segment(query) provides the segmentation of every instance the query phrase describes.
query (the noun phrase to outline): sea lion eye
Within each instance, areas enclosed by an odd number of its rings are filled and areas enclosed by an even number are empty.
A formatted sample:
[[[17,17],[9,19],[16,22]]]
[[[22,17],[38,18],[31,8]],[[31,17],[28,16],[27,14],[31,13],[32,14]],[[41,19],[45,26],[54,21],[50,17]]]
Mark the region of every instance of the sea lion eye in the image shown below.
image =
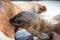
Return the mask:
[[[15,21],[15,23],[21,23],[21,20],[18,18],[16,18]]]

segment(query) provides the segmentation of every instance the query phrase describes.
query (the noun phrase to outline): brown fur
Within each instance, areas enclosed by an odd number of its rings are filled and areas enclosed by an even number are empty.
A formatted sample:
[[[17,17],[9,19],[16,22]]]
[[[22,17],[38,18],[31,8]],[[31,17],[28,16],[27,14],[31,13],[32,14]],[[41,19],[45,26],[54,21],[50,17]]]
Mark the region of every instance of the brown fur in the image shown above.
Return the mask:
[[[13,4],[9,1],[11,0],[0,0],[0,30],[7,36],[11,38],[14,38],[14,32],[13,28],[9,22],[10,18],[13,17],[13,12],[14,14],[13,8]]]
[[[51,20],[55,20],[58,21],[59,23],[56,24],[52,24],[53,22],[50,22],[51,21],[45,20],[45,19],[42,19],[38,17],[37,14],[31,13],[31,15],[27,15],[30,14],[30,12],[21,12],[12,18],[11,20],[16,20],[18,17],[20,20],[18,20],[22,22],[22,24],[17,22],[10,21],[13,22],[13,25],[18,26],[18,28],[23,28],[25,29],[32,34],[36,36],[40,36],[42,33],[47,33],[49,36],[52,32],[54,32],[60,35],[60,15],[58,15],[53,18]],[[52,39],[54,40],[56,38],[54,37],[55,35],[53,34],[53,36]],[[58,35],[56,35],[57,36],[60,37]],[[32,15],[34,15],[32,16]],[[23,20],[21,21],[21,20]],[[23,22],[22,21],[23,21]]]
[[[10,20],[12,24],[13,22],[14,24],[12,25],[17,25],[19,29],[20,28],[23,28],[30,32],[31,33],[36,36],[38,36],[40,32],[40,27],[41,29],[40,24],[42,23],[38,20],[40,20],[37,14],[28,12],[29,11],[24,11],[19,13]],[[22,24],[18,23],[19,24],[15,23],[14,22],[15,18],[19,18],[18,17],[20,18],[21,16],[21,20]]]
[[[25,4],[19,4],[17,5],[17,4],[13,4],[11,3],[11,0],[0,0],[0,29],[7,36],[11,38],[14,38],[14,30],[11,24],[9,23],[10,18],[12,18],[15,15],[15,13],[17,13],[26,9],[23,9],[24,8],[24,6],[26,6],[27,4],[25,5]],[[30,8],[33,7],[33,5],[35,5],[38,6],[39,9],[43,10],[41,12],[43,12],[46,11],[46,7],[42,5],[39,4],[28,4],[29,6],[28,7],[31,5],[31,7]],[[32,9],[31,10],[29,9],[31,12],[34,12],[34,10]],[[21,8],[21,6],[23,7]],[[38,12],[39,14],[40,12]],[[37,29],[38,30],[39,27]],[[27,8],[27,7],[26,8]],[[28,11],[28,10],[27,10]],[[32,11],[31,10],[32,10]],[[35,32],[36,33],[36,32]]]
[[[39,14],[46,11],[47,9],[44,5],[36,3],[26,3],[22,4],[14,4],[15,13],[20,13],[18,12],[26,11],[33,12]]]

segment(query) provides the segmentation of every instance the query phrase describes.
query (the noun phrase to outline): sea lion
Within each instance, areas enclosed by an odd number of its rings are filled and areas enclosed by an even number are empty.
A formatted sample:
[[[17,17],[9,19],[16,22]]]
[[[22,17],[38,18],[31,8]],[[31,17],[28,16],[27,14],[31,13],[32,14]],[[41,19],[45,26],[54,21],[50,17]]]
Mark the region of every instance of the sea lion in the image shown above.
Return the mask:
[[[11,0],[0,0],[0,40],[14,40],[14,30],[12,26],[9,21],[10,19],[11,18],[12,18],[14,13],[13,8],[13,3],[12,5]]]
[[[13,3],[14,5],[14,9],[16,14],[23,11],[27,11],[32,12],[38,14],[40,14],[47,11],[47,10],[46,6],[38,3],[27,3],[19,4]]]

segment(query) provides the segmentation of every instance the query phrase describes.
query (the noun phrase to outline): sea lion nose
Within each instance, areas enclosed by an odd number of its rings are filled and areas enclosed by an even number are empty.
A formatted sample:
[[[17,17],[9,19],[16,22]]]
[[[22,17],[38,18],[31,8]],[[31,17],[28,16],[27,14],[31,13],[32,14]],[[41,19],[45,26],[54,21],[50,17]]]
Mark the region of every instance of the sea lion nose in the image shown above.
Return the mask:
[[[10,19],[10,23],[15,24],[16,23],[20,23],[21,21],[19,17],[14,17]]]
[[[15,18],[12,18],[9,20],[11,24],[14,24],[15,22]]]

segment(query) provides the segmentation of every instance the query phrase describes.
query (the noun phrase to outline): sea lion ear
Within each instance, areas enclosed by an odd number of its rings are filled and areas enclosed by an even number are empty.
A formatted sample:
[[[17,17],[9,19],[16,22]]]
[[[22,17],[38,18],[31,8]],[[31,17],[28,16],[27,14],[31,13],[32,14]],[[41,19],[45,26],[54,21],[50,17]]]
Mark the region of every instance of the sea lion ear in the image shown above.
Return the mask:
[[[33,9],[35,13],[40,14],[43,12],[46,12],[47,10],[46,6],[40,4],[36,4],[36,2],[34,6],[33,4]]]
[[[47,11],[47,9],[45,5],[40,5],[42,4],[39,5],[38,3],[38,12],[39,14]]]
[[[42,14],[42,12],[46,12],[47,10],[46,6],[42,5],[43,6],[38,6],[38,7],[41,12]]]

